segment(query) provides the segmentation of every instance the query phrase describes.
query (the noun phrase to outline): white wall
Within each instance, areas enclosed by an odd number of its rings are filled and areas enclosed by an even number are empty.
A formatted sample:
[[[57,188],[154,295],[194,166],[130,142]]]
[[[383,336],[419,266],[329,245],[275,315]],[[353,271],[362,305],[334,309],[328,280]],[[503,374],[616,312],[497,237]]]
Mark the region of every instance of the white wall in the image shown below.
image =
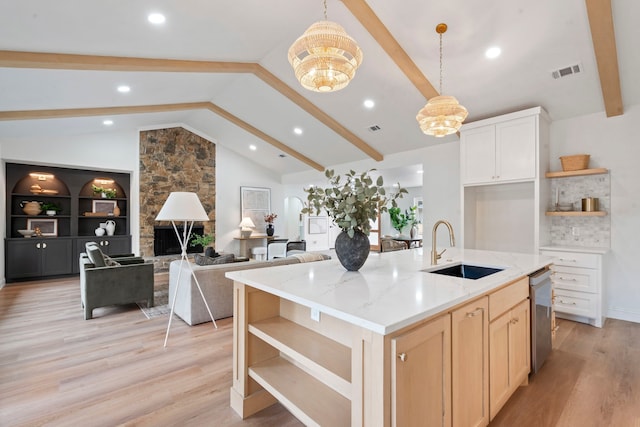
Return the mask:
[[[219,251],[239,253],[239,241],[233,238],[239,236],[239,224],[241,220],[240,205],[240,186],[263,187],[271,188],[271,210],[279,216],[274,222],[275,235],[286,234],[286,225],[284,199],[284,188],[280,181],[280,177],[274,173],[261,167],[248,159],[218,144],[216,151],[216,236],[215,248]],[[255,233],[265,234],[265,230],[255,230]]]
[[[604,286],[607,298],[607,307],[608,317],[640,322],[640,262],[640,194],[640,145],[637,140],[640,133],[640,105],[627,107],[623,116],[606,118],[603,112],[555,122],[551,125],[551,170],[561,170],[558,156],[586,153],[591,155],[590,167],[604,167],[610,169],[611,185],[611,250],[607,259]]]

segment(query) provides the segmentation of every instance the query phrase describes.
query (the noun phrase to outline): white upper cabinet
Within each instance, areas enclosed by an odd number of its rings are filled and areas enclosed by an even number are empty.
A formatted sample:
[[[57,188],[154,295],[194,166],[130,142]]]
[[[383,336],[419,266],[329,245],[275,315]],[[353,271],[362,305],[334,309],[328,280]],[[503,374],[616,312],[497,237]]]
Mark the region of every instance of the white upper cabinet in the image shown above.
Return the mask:
[[[461,177],[463,185],[491,184],[496,183],[532,180],[536,178],[537,128],[537,116],[529,116],[496,123],[494,119],[488,124],[477,126],[478,122],[471,123],[470,127],[461,131]]]

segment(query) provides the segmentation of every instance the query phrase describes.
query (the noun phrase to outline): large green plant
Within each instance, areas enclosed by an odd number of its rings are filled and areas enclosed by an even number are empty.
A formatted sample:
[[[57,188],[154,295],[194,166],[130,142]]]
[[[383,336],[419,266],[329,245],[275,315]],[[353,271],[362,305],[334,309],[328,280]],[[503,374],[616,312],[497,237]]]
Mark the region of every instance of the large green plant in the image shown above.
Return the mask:
[[[387,195],[383,185],[383,179],[381,175],[374,181],[370,174],[375,168],[359,174],[352,170],[344,175],[344,182],[341,175],[336,175],[333,170],[326,170],[325,175],[331,185],[328,189],[314,186],[303,190],[308,194],[307,198],[308,204],[301,213],[314,213],[318,216],[324,209],[338,226],[352,238],[357,230],[369,235],[371,225],[370,221],[375,221],[380,213],[388,211],[387,205],[391,203],[393,207],[397,207],[396,200],[409,192],[399,186],[397,192]]]

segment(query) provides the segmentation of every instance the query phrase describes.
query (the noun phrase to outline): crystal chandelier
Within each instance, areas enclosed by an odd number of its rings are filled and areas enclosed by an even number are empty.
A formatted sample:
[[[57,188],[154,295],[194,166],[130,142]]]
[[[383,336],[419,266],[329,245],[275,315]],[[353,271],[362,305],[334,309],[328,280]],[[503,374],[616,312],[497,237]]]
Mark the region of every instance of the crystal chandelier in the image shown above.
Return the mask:
[[[417,114],[416,118],[422,131],[426,134],[438,137],[442,137],[457,132],[469,113],[464,106],[460,105],[456,98],[452,96],[444,96],[440,95],[429,99],[428,103]],[[447,24],[441,23],[436,26],[436,31],[439,35],[440,39],[440,86],[439,90],[442,94],[442,50],[442,35],[447,29]]]
[[[307,89],[318,92],[328,92],[340,90],[347,86],[362,62],[363,57],[362,52],[355,40],[349,36],[339,24],[327,20],[327,11],[326,0],[324,0],[324,16],[325,20],[314,23],[290,47],[288,53],[288,59],[294,70],[296,78],[300,81],[301,85]]]

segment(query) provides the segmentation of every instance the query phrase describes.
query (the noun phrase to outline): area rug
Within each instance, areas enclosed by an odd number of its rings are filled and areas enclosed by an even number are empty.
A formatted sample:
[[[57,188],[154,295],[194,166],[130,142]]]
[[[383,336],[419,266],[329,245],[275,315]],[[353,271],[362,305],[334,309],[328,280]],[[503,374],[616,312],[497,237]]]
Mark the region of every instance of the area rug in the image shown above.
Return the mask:
[[[140,309],[147,318],[150,319],[157,317],[166,316],[170,315],[171,308],[168,304],[168,284],[162,284],[154,288],[154,306],[149,308],[146,307],[146,302],[138,302],[137,304]]]

